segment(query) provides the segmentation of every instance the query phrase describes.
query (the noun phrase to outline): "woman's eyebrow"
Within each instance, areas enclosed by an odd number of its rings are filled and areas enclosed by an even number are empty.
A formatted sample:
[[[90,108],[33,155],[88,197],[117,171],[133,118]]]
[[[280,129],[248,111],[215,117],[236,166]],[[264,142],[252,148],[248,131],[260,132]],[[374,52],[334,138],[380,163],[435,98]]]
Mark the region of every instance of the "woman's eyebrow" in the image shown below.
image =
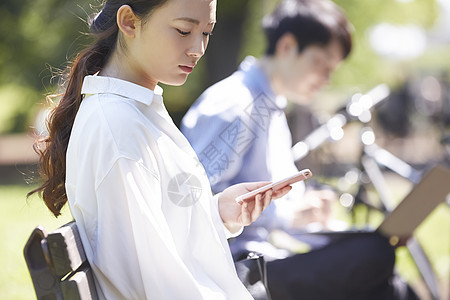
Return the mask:
[[[177,21],[184,21],[196,24],[196,25],[200,24],[200,21],[199,20],[187,17],[182,17],[174,19]]]
[[[176,21],[184,21],[192,23],[198,25],[200,24],[200,21],[199,20],[188,17],[181,17],[173,19]],[[207,24],[213,24],[211,25],[215,24],[215,21],[211,21]]]

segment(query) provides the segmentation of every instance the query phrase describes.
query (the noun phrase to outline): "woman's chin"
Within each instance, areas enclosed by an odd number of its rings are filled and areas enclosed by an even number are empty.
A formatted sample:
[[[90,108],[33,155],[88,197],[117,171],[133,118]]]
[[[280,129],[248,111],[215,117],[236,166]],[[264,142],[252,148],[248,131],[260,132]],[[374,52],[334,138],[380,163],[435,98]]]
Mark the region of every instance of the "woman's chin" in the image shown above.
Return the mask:
[[[175,86],[180,86],[184,84],[187,80],[188,77],[186,73],[185,75],[179,76],[178,78],[166,80],[161,80],[160,82],[166,85]]]

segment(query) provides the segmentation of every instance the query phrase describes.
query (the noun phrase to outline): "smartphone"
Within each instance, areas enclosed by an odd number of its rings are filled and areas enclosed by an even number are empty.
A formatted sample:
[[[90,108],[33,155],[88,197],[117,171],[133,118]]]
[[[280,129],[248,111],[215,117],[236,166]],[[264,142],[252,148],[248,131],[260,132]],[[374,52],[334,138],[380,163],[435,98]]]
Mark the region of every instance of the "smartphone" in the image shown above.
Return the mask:
[[[312,172],[308,169],[304,169],[293,175],[279,181],[271,183],[259,188],[252,191],[239,196],[234,199],[240,204],[242,204],[244,200],[245,200],[254,196],[260,193],[263,193],[270,189],[277,190],[281,189],[296,182],[305,180],[311,177],[312,177]]]

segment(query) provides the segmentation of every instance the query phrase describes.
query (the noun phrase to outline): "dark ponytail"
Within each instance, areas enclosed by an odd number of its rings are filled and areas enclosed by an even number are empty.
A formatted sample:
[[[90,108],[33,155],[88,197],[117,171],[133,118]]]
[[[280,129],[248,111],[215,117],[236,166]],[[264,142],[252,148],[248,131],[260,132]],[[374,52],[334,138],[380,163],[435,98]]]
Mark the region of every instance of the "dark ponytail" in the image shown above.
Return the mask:
[[[167,0],[105,1],[102,11],[90,22],[91,35],[94,40],[92,44],[77,55],[75,59],[63,74],[61,86],[65,86],[63,94],[48,97],[61,97],[59,103],[50,113],[47,122],[48,136],[38,139],[33,147],[40,157],[39,164],[39,174],[44,182],[41,186],[28,193],[28,197],[35,193],[40,195],[51,212],[56,216],[60,215],[60,211],[67,201],[67,196],[65,187],[66,171],[66,154],[69,140],[76,114],[83,99],[81,93],[81,87],[85,76],[95,74],[102,70],[115,48],[120,37],[116,17],[118,9],[123,5],[129,5],[137,16],[143,19],[149,16],[153,10],[163,5]]]

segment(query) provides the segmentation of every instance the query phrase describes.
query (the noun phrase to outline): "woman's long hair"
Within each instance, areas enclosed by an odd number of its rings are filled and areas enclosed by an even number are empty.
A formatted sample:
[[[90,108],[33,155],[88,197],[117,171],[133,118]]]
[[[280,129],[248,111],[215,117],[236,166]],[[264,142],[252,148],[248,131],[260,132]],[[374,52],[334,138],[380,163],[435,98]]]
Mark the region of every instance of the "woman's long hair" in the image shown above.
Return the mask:
[[[64,92],[57,96],[61,97],[57,106],[50,112],[47,122],[48,136],[38,139],[33,146],[34,150],[39,154],[39,173],[44,184],[28,193],[27,198],[36,192],[42,197],[46,205],[55,216],[59,216],[62,208],[67,201],[67,196],[65,187],[66,173],[66,154],[69,140],[76,114],[82,101],[81,88],[85,76],[95,74],[102,70],[115,48],[120,37],[116,17],[118,9],[123,5],[129,5],[137,16],[143,19],[149,16],[152,11],[166,3],[169,0],[138,0],[134,1],[106,1],[101,12],[90,21],[90,34],[94,40],[92,44],[77,55],[75,59],[61,77],[61,84],[64,88]]]

